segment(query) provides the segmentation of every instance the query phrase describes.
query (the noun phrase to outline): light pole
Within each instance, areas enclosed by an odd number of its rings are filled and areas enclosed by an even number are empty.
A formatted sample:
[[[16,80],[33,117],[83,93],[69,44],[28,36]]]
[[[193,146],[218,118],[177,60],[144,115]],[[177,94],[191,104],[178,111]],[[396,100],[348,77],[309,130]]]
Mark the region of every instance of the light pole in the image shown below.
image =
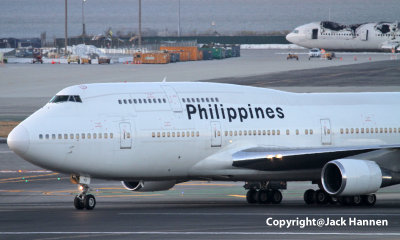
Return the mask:
[[[84,5],[86,1],[87,0],[82,0],[82,24],[83,28],[82,32],[82,36],[86,36],[85,20],[84,15]]]
[[[141,48],[142,42],[141,26],[141,0],[139,0],[139,24],[138,22],[139,26],[138,25],[139,29],[138,40],[139,48]]]
[[[181,19],[180,10],[180,0],[178,0],[178,37],[182,36],[181,35],[181,21],[180,17]]]
[[[68,37],[67,21],[68,10],[67,9],[68,2],[69,1],[65,0],[65,54],[64,52],[65,56],[67,53]]]

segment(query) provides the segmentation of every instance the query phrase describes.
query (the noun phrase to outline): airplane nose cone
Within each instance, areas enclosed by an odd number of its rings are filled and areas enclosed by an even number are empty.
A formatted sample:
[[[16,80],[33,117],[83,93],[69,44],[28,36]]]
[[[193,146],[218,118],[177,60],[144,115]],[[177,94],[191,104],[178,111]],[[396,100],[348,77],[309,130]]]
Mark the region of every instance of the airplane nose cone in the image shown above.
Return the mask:
[[[30,143],[29,133],[27,129],[23,126],[19,125],[13,129],[8,136],[7,141],[7,143],[10,149],[16,153],[20,155],[21,155],[28,151]]]
[[[292,43],[293,43],[293,35],[294,34],[290,33],[286,36],[286,40]]]

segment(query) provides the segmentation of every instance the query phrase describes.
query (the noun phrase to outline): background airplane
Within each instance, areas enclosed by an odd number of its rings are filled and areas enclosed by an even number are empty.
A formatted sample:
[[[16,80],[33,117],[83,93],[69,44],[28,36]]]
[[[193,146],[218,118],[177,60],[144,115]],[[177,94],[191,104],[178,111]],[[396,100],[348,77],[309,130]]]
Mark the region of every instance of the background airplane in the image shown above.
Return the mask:
[[[328,21],[323,21],[319,22],[315,22],[303,25],[296,28],[285,37],[288,41],[297,45],[308,48],[318,48],[330,50],[357,51],[379,51],[388,50],[400,51],[400,29],[399,22],[390,23],[386,22],[344,25]]]

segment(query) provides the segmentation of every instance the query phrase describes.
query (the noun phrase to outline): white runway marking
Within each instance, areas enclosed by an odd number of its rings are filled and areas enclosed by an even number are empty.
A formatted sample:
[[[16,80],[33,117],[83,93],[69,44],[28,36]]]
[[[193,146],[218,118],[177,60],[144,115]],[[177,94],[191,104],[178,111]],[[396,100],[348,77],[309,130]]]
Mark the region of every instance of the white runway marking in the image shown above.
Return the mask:
[[[231,215],[233,216],[237,215],[242,216],[400,216],[400,213],[367,213],[363,214],[349,213],[326,213],[312,214],[308,213],[300,214],[294,214],[290,213],[286,214],[278,213],[267,213],[269,212],[263,213],[194,213],[196,212],[190,213],[177,213],[173,212],[169,213],[151,213],[145,212],[143,213],[119,213],[119,215],[201,215],[208,216],[206,215],[215,216],[219,216],[223,215],[227,216]]]
[[[138,235],[191,235],[328,235],[326,236],[333,235],[359,236],[400,236],[400,233],[392,232],[379,232],[381,233],[373,232],[363,232],[365,233],[357,232],[169,232],[153,231],[155,232],[147,231],[140,231],[136,232],[0,232],[0,235],[28,235],[32,234],[39,235],[64,235],[68,234],[72,235],[79,234],[115,234]]]
[[[0,173],[50,173],[53,171],[43,170],[24,170],[20,171],[14,170],[0,170]]]
[[[7,151],[0,151],[0,154],[4,154],[13,153],[13,152],[9,150]]]

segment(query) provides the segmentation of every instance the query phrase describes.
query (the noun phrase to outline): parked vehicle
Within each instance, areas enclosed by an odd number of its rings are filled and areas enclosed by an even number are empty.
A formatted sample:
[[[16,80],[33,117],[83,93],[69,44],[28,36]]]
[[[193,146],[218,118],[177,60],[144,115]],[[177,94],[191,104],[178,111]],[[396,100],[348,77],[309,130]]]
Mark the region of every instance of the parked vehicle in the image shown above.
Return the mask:
[[[292,59],[294,59],[299,60],[299,59],[298,55],[290,53],[289,53],[287,57],[287,60]]]
[[[91,64],[91,58],[88,56],[85,56],[81,57],[81,64]]]
[[[98,64],[110,64],[111,60],[109,57],[98,57]]]
[[[314,48],[310,50],[308,56],[309,54],[309,60],[312,58],[317,58],[321,57],[321,50],[317,48]]]
[[[321,58],[329,60],[331,60],[336,57],[334,52],[325,52],[327,53],[323,53],[321,56]]]
[[[35,54],[33,59],[32,62],[33,64],[38,63],[44,64],[43,63],[42,55],[40,54]]]
[[[75,62],[79,64],[80,64],[80,57],[77,55],[69,55],[67,59],[68,64]]]

